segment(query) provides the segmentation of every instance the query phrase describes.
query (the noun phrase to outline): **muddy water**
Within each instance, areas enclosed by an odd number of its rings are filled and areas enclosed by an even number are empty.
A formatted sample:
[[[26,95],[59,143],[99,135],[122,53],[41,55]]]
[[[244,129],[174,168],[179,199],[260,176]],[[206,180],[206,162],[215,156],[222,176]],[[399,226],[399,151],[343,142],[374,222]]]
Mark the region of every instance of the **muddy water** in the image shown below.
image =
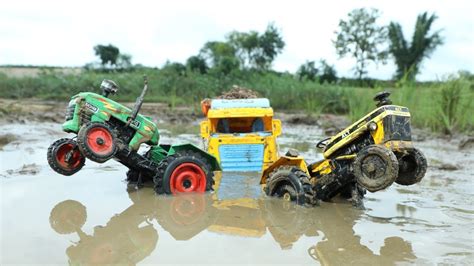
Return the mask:
[[[424,180],[418,185],[406,187],[395,185],[382,192],[368,193],[365,200],[366,210],[354,210],[349,203],[341,199],[313,208],[304,208],[262,196],[258,187],[258,174],[225,173],[219,180],[219,190],[210,195],[192,195],[176,197],[157,197],[150,188],[128,192],[123,181],[126,168],[113,161],[101,165],[90,162],[76,175],[69,177],[60,176],[48,168],[45,153],[50,142],[65,135],[57,124],[42,123],[29,125],[0,125],[0,135],[11,134],[17,136],[0,149],[1,229],[0,264],[156,264],[219,264],[226,263],[249,264],[317,264],[330,265],[353,264],[381,265],[400,264],[470,264],[474,259],[474,214],[473,195],[474,155],[472,150],[458,151],[456,140],[449,141],[437,139],[419,142],[418,146],[426,153],[431,165]],[[319,128],[307,126],[286,126],[279,141],[282,151],[289,147],[297,147],[310,162],[322,157],[313,146],[323,135]],[[171,132],[163,131],[162,142],[189,142],[200,144],[199,138],[192,134],[183,134],[171,139]],[[436,166],[448,161],[459,166],[459,170],[447,171],[437,170]]]

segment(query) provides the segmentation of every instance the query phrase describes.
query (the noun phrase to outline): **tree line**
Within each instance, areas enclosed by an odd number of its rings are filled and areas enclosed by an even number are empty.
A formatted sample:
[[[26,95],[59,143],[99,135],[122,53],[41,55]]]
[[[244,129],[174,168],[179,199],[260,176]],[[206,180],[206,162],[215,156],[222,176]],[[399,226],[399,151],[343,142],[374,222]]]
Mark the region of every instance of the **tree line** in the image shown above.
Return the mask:
[[[411,40],[407,40],[404,35],[401,26],[398,22],[391,22],[387,25],[379,25],[380,11],[376,9],[359,8],[348,13],[347,18],[339,20],[338,28],[335,32],[335,38],[332,42],[339,57],[352,57],[355,62],[353,69],[355,77],[361,81],[369,76],[367,69],[370,64],[384,64],[390,59],[394,60],[397,69],[392,78],[397,79],[415,80],[420,71],[422,62],[431,55],[438,46],[442,45],[444,41],[440,30],[432,31],[433,24],[438,17],[434,14],[423,13],[418,15],[415,25],[414,33]],[[286,46],[280,30],[271,22],[263,33],[255,31],[243,32],[233,31],[226,35],[224,41],[207,41],[197,54],[189,57],[184,64],[176,62],[167,62],[163,68],[171,69],[182,75],[189,71],[207,74],[228,75],[235,71],[247,70],[256,71],[271,71],[273,62]],[[100,60],[100,65],[91,63],[86,65],[86,68],[119,69],[129,69],[134,66],[131,62],[132,57],[127,54],[122,54],[119,49],[113,45],[96,45],[93,50]],[[300,66],[296,72],[297,79],[331,83],[336,82],[338,78],[334,65],[329,65],[325,59],[320,59],[318,66],[315,61],[307,61]]]

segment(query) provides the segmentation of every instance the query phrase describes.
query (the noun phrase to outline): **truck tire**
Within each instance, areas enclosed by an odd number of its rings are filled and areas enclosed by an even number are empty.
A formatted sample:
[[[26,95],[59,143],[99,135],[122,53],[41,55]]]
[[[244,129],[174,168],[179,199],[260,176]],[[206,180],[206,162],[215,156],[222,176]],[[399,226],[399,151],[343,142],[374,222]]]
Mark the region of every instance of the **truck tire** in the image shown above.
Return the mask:
[[[386,188],[392,184],[397,178],[399,168],[398,161],[394,153],[390,150],[382,146],[375,145],[371,145],[362,149],[357,155],[353,163],[354,173],[357,183],[371,192],[375,192]]]
[[[77,146],[76,141],[68,138],[63,138],[56,141],[49,146],[47,153],[47,159],[48,163],[53,170],[58,173],[67,176],[73,175],[77,172],[84,166],[85,162],[85,158]]]
[[[282,198],[287,201],[291,201],[301,205],[309,204],[310,205],[314,205],[314,194],[307,174],[297,167],[293,166],[280,166],[270,173],[266,183],[265,192],[267,196]]]
[[[153,179],[155,187],[155,192],[158,194],[171,194],[197,192],[202,193],[212,190],[214,183],[212,168],[208,161],[199,154],[192,151],[186,151],[184,152],[175,154],[167,157],[160,162],[158,168],[158,172]]]
[[[406,155],[402,156],[399,160],[399,166],[400,164],[398,176],[395,182],[401,185],[411,185],[420,182],[426,173],[427,169],[427,162],[426,158],[422,152],[415,148]]]
[[[115,154],[117,150],[116,139],[115,134],[111,128],[106,124],[98,122],[91,122],[93,123],[88,123],[82,126],[78,133],[77,141],[79,148],[84,155],[89,159],[98,163],[102,163],[112,158]]]

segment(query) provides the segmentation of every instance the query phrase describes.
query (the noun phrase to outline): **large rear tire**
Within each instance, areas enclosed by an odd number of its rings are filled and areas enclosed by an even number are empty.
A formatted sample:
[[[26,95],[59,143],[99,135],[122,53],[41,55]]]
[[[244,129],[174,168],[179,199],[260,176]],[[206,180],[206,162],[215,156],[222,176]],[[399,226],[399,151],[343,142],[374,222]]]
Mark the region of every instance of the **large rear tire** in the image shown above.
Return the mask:
[[[266,183],[265,192],[268,196],[276,197],[302,205],[309,204],[314,206],[314,194],[307,174],[297,167],[293,166],[280,166],[270,173]]]
[[[389,187],[397,178],[399,168],[398,161],[394,153],[390,150],[382,146],[375,145],[371,145],[364,148],[358,153],[353,165],[354,169],[354,173],[357,183],[371,192],[375,192]]]
[[[201,193],[212,190],[214,183],[212,167],[207,160],[197,153],[190,151],[184,151],[186,152],[179,153],[169,156],[159,163],[158,172],[153,179],[155,186],[155,190],[157,194],[172,194],[196,192]]]
[[[64,175],[69,176],[74,174],[80,170],[84,166],[85,162],[85,158],[77,146],[76,141],[68,138],[63,138],[56,141],[48,147],[47,155],[47,159],[48,163],[53,170],[58,173]]]
[[[107,124],[97,122],[94,122],[83,125],[79,131],[77,139],[78,145],[83,154],[89,159],[98,163],[102,163],[112,158],[115,154],[117,150],[116,139],[115,133],[113,131]]]
[[[402,156],[399,160],[399,166],[400,164],[398,176],[395,182],[401,185],[411,185],[420,182],[426,173],[427,169],[427,162],[426,158],[422,152],[415,148],[413,150],[409,151],[407,155]]]

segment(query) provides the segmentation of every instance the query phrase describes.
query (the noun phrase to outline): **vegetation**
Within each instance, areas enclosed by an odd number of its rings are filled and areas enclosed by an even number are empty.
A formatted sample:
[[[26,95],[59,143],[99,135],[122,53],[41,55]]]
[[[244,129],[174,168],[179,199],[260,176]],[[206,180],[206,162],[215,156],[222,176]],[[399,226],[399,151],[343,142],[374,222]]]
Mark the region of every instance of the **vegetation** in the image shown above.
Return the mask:
[[[234,71],[225,77],[219,73],[202,74],[197,71],[193,71],[183,65],[170,63],[160,69],[144,68],[128,72],[118,72],[84,71],[80,74],[72,75],[60,74],[47,68],[39,76],[18,78],[0,74],[0,97],[19,99],[32,97],[51,100],[66,100],[80,91],[99,91],[100,82],[104,79],[112,79],[120,85],[120,91],[113,99],[132,102],[138,96],[143,85],[142,75],[147,74],[150,88],[146,100],[150,102],[165,102],[172,108],[179,105],[191,106],[198,113],[200,101],[205,98],[212,98],[231,88],[235,84],[256,90],[262,97],[268,97],[276,111],[303,111],[310,114],[331,113],[346,115],[354,121],[364,115],[376,106],[372,99],[375,93],[386,89],[388,83],[376,82],[374,88],[366,88],[327,83],[321,84],[307,79],[299,80],[295,75],[270,71],[262,72],[247,70]],[[407,80],[394,84],[392,98],[394,103],[409,107],[412,112],[412,121],[415,126],[446,133],[474,131],[474,117],[467,110],[473,110],[474,88],[474,77],[468,73],[463,73],[459,78],[452,77],[443,82],[431,83],[417,83]]]
[[[381,62],[384,63],[387,57],[387,52],[383,45],[385,44],[387,37],[387,31],[386,27],[377,25],[376,22],[380,15],[379,11],[376,9],[367,10],[363,8],[352,10],[348,15],[348,20],[340,20],[339,25],[340,30],[336,32],[337,36],[335,41],[333,41],[338,55],[342,57],[349,55],[353,56],[356,61],[356,65],[354,69],[355,73],[360,81],[367,73],[366,68],[371,61],[375,63]]]
[[[440,31],[437,31],[429,35],[433,22],[438,18],[434,13],[429,17],[427,11],[417,17],[417,19],[411,44],[409,45],[403,34],[400,24],[392,21],[389,26],[389,34],[390,46],[389,51],[394,58],[397,67],[397,71],[395,75],[395,79],[400,79],[406,75],[409,80],[414,80],[420,69],[420,64],[424,58],[428,58],[433,51],[444,42],[440,35]]]

